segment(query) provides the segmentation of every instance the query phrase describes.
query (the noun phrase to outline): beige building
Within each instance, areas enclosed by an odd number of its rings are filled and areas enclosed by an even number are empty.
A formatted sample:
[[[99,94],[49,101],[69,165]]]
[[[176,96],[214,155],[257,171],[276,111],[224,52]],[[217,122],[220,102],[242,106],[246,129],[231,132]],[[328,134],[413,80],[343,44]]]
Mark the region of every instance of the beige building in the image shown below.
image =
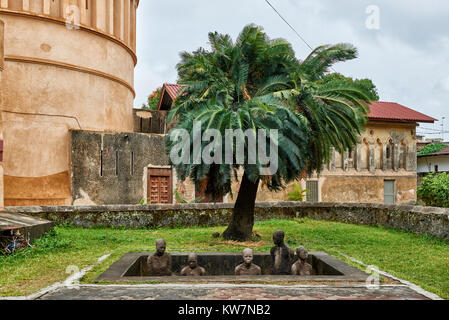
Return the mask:
[[[416,134],[417,122],[432,122],[433,119],[396,104],[378,102],[371,105],[371,113],[365,132],[360,136],[358,144],[354,150],[343,154],[333,151],[330,163],[326,166],[319,176],[315,175],[300,182],[302,188],[310,191],[307,197],[307,201],[319,202],[372,203],[385,203],[392,204],[411,203],[416,201],[417,183],[417,167]],[[384,119],[376,118],[374,114],[380,106],[394,110],[402,109],[405,117],[401,120],[390,118],[386,112]],[[258,200],[270,197],[270,199],[287,200],[287,193],[295,187],[291,184],[284,193],[276,194],[269,194],[264,190],[258,194]],[[409,115],[408,120],[405,115]]]
[[[0,34],[4,35],[0,43],[0,59],[1,81],[0,104],[4,145],[4,202],[5,206],[42,205],[72,205],[70,149],[70,129],[118,132],[133,132],[134,68],[137,62],[136,51],[136,10],[140,0],[0,0]]]

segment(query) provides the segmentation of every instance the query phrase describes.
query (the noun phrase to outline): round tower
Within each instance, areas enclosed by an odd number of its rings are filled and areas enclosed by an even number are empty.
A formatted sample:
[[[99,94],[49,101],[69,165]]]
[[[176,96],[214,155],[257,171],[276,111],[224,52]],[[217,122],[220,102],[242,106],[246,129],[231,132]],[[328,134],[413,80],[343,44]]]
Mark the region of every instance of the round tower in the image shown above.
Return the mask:
[[[116,132],[133,132],[134,70],[136,63],[136,10],[140,0],[0,0],[0,18],[4,23],[4,62],[1,78],[0,102],[4,144],[4,196],[5,206],[52,205],[71,205],[70,174],[70,129]]]

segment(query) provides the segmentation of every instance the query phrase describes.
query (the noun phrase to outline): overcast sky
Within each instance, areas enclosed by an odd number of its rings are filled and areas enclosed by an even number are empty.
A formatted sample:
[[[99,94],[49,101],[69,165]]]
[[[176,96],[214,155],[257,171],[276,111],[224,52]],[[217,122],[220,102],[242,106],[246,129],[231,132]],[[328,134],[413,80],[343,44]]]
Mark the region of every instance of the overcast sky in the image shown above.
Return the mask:
[[[446,117],[444,129],[449,130],[449,0],[375,0],[269,0],[272,4],[313,48],[323,44],[350,42],[359,49],[359,58],[353,61],[337,64],[335,70],[347,76],[358,78],[370,78],[377,86],[381,100],[399,103],[438,119]],[[229,34],[235,39],[245,25],[252,23],[262,26],[271,38],[283,38],[292,43],[298,58],[304,59],[311,51],[263,0],[142,0],[138,9],[137,32],[137,47],[138,62],[135,78],[136,97],[135,106],[139,108],[151,92],[166,82],[175,83],[177,78],[176,66],[181,51],[192,51],[200,47],[208,47],[207,32],[214,31]],[[379,29],[376,29],[376,11],[366,11],[373,4],[379,9]],[[434,124],[423,124],[422,128],[441,129],[441,121]],[[428,135],[428,137],[440,137],[437,135]]]

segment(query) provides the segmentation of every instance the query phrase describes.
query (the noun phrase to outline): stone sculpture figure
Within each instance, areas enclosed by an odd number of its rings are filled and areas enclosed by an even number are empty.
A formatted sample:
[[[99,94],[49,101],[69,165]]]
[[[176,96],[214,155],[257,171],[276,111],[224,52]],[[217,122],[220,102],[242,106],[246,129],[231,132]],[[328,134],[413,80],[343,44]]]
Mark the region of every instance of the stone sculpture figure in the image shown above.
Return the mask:
[[[313,274],[313,270],[312,266],[308,263],[306,261],[308,257],[308,252],[306,248],[302,246],[301,246],[296,249],[296,253],[298,257],[298,259],[293,265],[291,269],[291,274],[293,275],[306,276],[311,275]]]
[[[273,241],[275,245],[270,252],[272,260],[271,263],[271,275],[290,275],[292,262],[293,262],[294,254],[293,250],[284,243],[285,233],[281,230],[277,230],[273,235]]]
[[[181,272],[181,276],[203,276],[206,274],[206,270],[202,267],[198,265],[198,259],[197,254],[191,252],[188,256],[188,261],[187,259],[188,266],[184,267]]]
[[[255,264],[253,262],[253,252],[251,249],[247,248],[243,250],[243,263],[239,265],[235,268],[235,276],[254,275],[261,275],[261,268]]]
[[[149,276],[171,276],[172,274],[171,267],[172,269],[172,260],[171,255],[165,252],[166,248],[166,242],[162,239],[157,239],[156,242],[156,252],[150,256],[149,256],[147,261],[148,271]]]

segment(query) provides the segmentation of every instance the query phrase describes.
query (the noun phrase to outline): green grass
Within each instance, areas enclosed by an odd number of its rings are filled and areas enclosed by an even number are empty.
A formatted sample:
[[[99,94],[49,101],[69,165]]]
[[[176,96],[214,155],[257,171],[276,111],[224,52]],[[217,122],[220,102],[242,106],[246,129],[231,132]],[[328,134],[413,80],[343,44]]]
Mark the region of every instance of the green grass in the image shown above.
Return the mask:
[[[90,283],[126,252],[154,251],[154,243],[157,238],[166,238],[168,252],[191,251],[211,252],[215,251],[230,252],[240,252],[245,246],[227,242],[212,237],[213,232],[223,232],[226,227],[143,230],[85,229],[66,227],[55,227],[55,231],[36,242],[33,248],[26,249],[14,255],[0,257],[0,296],[11,296],[28,295],[55,282],[63,281],[70,275],[66,273],[67,266],[74,265],[81,269],[93,264],[103,255],[110,253],[110,257],[98,265],[82,279],[82,283]],[[262,237],[262,242],[255,242],[251,244],[255,251],[266,252],[272,247],[271,236],[275,230],[282,229],[286,232],[286,243],[292,247],[304,245],[311,251],[324,251],[339,258],[343,258],[342,253],[349,255],[362,261],[367,264],[375,266],[398,277],[412,282],[449,300],[449,244],[431,237],[374,227],[358,226],[340,223],[303,219],[301,220],[275,220],[257,223],[255,229]]]

